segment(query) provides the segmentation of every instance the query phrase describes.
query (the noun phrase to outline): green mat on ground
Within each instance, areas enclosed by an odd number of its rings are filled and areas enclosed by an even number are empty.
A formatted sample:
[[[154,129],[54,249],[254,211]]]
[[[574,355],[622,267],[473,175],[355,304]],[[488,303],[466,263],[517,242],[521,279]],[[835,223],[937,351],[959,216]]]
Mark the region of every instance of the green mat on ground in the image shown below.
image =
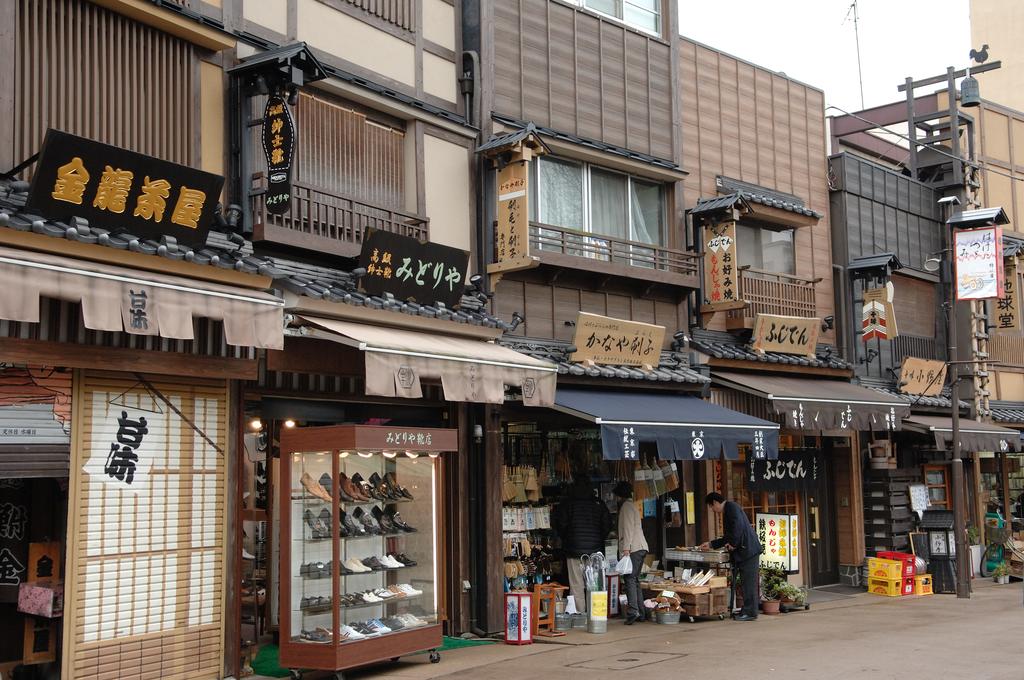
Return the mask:
[[[279,666],[278,647],[274,645],[265,645],[259,649],[255,658],[252,663],[253,670],[256,674],[271,677],[289,677],[289,672]],[[454,638],[445,636],[441,647],[436,650],[440,652],[462,648],[484,645],[495,644],[496,640]]]

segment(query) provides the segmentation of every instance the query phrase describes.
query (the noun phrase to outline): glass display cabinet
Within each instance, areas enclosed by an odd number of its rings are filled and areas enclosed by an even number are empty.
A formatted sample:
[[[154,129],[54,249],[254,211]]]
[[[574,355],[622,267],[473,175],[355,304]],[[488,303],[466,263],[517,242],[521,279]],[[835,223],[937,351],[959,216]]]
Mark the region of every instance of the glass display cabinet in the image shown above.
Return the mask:
[[[442,642],[439,582],[440,454],[457,450],[457,430],[348,425],[285,429],[281,434],[280,664],[300,678],[302,669],[340,671],[430,649],[432,662],[440,659],[435,650]]]

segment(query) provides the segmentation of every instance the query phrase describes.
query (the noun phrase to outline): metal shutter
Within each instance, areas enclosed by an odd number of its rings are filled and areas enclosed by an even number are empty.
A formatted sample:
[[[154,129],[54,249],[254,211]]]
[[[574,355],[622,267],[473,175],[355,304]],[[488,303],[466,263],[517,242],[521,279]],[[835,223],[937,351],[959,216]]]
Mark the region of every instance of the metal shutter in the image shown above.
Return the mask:
[[[75,442],[72,467],[72,523],[65,631],[67,647],[63,677],[79,679],[220,678],[223,666],[225,502],[225,457],[138,380],[84,373],[75,396]],[[149,383],[226,452],[228,400],[225,383],[209,382],[196,386],[183,381],[153,380]],[[135,449],[140,461],[134,483],[146,482],[132,490],[102,470],[124,414],[135,420],[145,416],[147,433]],[[150,468],[143,472],[143,458]]]

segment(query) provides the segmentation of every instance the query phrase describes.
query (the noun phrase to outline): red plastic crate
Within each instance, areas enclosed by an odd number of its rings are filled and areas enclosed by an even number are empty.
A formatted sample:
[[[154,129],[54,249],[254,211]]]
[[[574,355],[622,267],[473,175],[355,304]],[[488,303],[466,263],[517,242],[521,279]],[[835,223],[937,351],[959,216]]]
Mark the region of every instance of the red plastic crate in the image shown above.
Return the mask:
[[[900,596],[904,596],[915,595],[915,581],[914,577],[907,577],[902,580]]]
[[[903,563],[902,572],[903,578],[911,578],[916,575],[915,560],[914,554],[891,551],[877,551],[877,557],[881,559],[897,560]]]

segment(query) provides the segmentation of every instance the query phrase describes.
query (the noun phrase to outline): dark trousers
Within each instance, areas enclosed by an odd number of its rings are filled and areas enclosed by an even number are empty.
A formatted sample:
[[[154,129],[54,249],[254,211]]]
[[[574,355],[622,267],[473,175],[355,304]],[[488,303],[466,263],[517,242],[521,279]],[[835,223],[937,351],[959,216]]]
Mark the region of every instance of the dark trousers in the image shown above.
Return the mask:
[[[626,614],[633,617],[644,618],[645,612],[643,605],[643,596],[640,581],[641,572],[647,551],[631,551],[630,556],[632,569],[631,573],[622,577],[623,587],[628,603]]]
[[[758,616],[759,606],[759,555],[754,555],[734,565],[734,572],[740,575],[743,597],[742,614],[754,617]]]

